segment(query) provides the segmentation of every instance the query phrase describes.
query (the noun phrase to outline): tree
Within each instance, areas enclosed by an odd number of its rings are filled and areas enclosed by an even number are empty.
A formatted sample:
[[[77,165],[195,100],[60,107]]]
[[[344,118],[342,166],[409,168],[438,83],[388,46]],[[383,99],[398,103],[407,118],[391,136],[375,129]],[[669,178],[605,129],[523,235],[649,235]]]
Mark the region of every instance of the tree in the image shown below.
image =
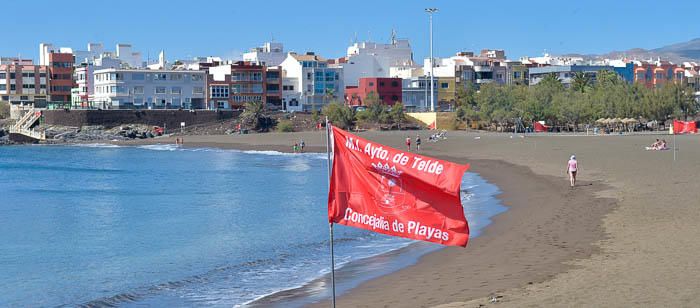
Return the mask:
[[[575,72],[573,76],[571,84],[571,88],[572,90],[577,92],[584,93],[591,86],[592,80],[591,76],[584,72]]]
[[[263,103],[258,101],[244,103],[244,111],[241,115],[241,118],[244,123],[257,131],[267,131],[271,128],[275,126],[276,122],[275,120],[269,117],[264,114],[264,107]]]
[[[397,102],[390,108],[389,112],[391,120],[393,123],[397,124],[398,129],[402,128],[401,127],[401,124],[406,120],[406,116],[404,112],[404,106],[401,102]]]
[[[327,105],[323,107],[322,113],[327,116],[329,121],[335,125],[342,128],[347,129],[351,128],[354,122],[354,118],[355,116],[352,109],[343,104],[333,101]]]

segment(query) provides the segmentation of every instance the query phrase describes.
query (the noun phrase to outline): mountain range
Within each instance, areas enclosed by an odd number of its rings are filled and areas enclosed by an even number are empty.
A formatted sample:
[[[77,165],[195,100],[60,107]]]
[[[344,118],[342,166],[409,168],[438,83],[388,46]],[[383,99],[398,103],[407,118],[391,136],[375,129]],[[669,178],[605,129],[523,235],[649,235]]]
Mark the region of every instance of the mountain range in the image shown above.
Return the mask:
[[[631,59],[646,60],[650,59],[655,60],[659,58],[662,60],[668,60],[677,63],[681,63],[685,61],[689,61],[700,62],[700,38],[696,38],[685,42],[677,43],[653,49],[649,49],[635,48],[623,51],[613,51],[603,54],[594,55],[594,54],[585,55],[577,54],[569,54],[564,56],[578,56],[587,59],[598,59],[602,58],[615,59],[624,58]]]

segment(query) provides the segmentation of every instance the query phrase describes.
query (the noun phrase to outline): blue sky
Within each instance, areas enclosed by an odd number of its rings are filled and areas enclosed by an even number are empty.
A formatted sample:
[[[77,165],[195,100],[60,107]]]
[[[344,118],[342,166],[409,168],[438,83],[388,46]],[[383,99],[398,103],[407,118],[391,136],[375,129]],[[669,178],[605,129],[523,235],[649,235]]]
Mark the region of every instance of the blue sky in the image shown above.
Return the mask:
[[[436,56],[449,56],[460,50],[479,50],[483,48],[505,49],[508,58],[515,59],[523,55],[538,56],[545,50],[554,54],[573,53],[600,53],[637,47],[654,48],[700,37],[700,1],[692,0],[658,2],[645,0],[634,1],[600,0],[574,1],[485,1],[437,0],[327,1],[307,0],[285,1],[158,1],[154,0],[86,1],[12,0],[2,4],[4,24],[11,27],[0,40],[0,55],[37,59],[39,42],[50,42],[54,45],[85,49],[87,42],[102,42],[108,50],[113,50],[116,42],[131,43],[137,51],[155,58],[160,49],[164,49],[168,59],[213,55],[229,58],[272,38],[285,44],[285,50],[301,52],[312,50],[326,57],[341,57],[356,33],[359,40],[387,41],[394,28],[400,37],[411,39],[416,60],[428,55],[428,20],[423,8],[436,7],[440,9],[434,18]]]

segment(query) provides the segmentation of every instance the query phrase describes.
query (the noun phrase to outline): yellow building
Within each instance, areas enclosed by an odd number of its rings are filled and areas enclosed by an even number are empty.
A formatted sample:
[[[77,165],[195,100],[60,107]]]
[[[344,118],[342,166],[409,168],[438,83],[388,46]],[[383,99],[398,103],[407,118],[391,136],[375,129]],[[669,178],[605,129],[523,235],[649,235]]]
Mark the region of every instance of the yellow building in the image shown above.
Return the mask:
[[[436,81],[436,87],[437,97],[441,111],[448,106],[446,105],[453,105],[456,100],[456,82],[455,78],[451,77],[438,77]]]

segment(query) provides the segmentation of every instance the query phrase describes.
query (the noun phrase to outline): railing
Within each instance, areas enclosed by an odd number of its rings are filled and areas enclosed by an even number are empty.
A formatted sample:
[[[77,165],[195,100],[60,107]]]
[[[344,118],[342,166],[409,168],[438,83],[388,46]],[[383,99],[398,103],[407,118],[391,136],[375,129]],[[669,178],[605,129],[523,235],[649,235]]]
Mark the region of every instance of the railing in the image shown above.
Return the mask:
[[[44,140],[46,139],[45,132],[41,131],[36,131],[33,129],[27,129],[11,127],[10,129],[10,133],[20,134],[23,135],[39,140]]]
[[[30,127],[40,118],[42,113],[36,112],[34,108],[30,108],[15,124],[14,126],[10,128],[10,133],[20,134],[36,139],[41,140],[45,140],[45,132],[36,131]]]

